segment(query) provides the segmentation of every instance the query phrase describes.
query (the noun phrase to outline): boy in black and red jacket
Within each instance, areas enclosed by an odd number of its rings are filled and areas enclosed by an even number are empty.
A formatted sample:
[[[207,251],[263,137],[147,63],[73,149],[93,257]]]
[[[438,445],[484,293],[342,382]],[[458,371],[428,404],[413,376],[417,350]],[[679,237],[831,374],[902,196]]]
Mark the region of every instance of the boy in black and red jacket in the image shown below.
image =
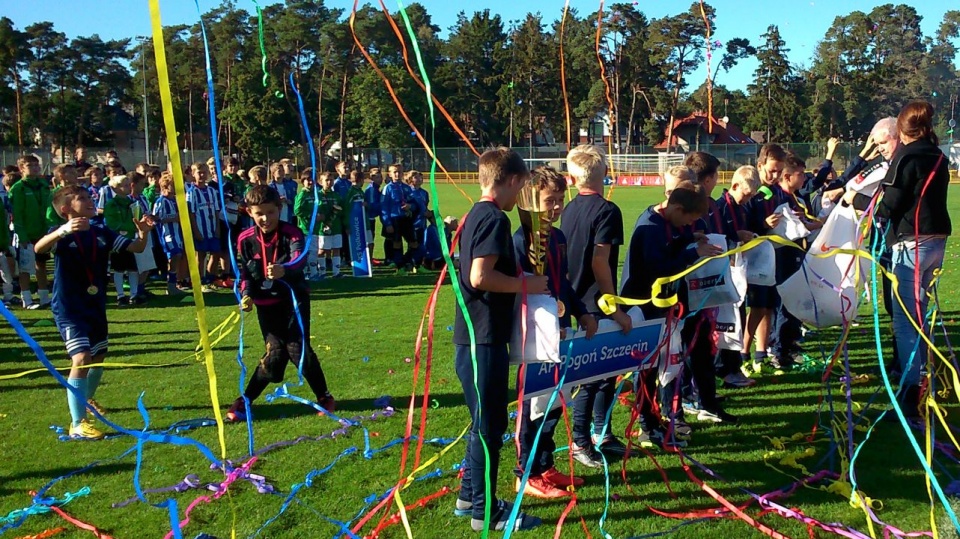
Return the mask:
[[[279,220],[281,202],[277,191],[267,186],[260,185],[250,188],[245,197],[245,202],[254,225],[242,232],[238,238],[237,252],[241,277],[242,311],[249,312],[256,304],[258,318],[266,349],[243,394],[231,406],[226,416],[228,421],[246,420],[247,402],[258,398],[270,383],[281,383],[287,362],[292,360],[297,366],[302,358],[304,362],[302,373],[314,393],[320,406],[329,411],[335,411],[335,402],[327,387],[326,380],[318,359],[310,344],[310,309],[309,288],[303,274],[306,257],[301,256],[305,243],[303,233],[295,225]]]

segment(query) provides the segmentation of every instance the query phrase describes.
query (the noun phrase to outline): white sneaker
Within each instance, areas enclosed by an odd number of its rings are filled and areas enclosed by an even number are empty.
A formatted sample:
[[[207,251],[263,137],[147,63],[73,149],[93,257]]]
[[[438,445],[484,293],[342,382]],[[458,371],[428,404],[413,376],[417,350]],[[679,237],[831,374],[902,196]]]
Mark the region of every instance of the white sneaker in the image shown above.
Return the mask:
[[[34,302],[27,303],[23,301],[22,306],[23,308],[29,310],[36,310],[40,308],[42,306],[38,303]]]

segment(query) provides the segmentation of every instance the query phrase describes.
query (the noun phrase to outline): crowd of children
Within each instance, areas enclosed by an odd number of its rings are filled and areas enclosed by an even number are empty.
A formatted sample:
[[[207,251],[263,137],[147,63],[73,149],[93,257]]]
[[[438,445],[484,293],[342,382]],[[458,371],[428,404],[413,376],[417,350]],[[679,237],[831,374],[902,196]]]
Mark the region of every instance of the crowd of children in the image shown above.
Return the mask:
[[[836,139],[829,141],[827,158],[811,176],[803,160],[774,143],[763,146],[756,166],[742,166],[733,173],[729,186],[717,195],[720,161],[706,152],[694,152],[664,173],[665,200],[646,208],[626,235],[620,208],[602,195],[608,171],[604,150],[588,144],[567,153],[567,175],[579,193],[563,207],[568,178],[548,166],[528,171],[521,158],[506,148],[493,149],[481,155],[479,180],[483,197],[467,215],[461,235],[458,281],[475,334],[471,343],[464,314],[457,310],[454,337],[457,371],[473,423],[467,443],[466,464],[454,515],[472,518],[472,529],[483,530],[485,509],[490,511],[490,529],[528,529],[540,523],[536,517],[519,511],[510,522],[511,503],[485,494],[488,479],[495,486],[501,437],[507,428],[508,357],[505,330],[519,324],[515,303],[519,294],[548,294],[566,308],[558,310],[560,328],[570,328],[572,316],[589,340],[597,331],[597,319],[608,318],[628,334],[634,320],[622,307],[605,316],[598,307],[598,299],[609,294],[640,300],[679,298],[673,307],[652,300],[640,306],[644,319],[684,320],[680,333],[682,368],[675,381],[662,384],[655,368],[636,372],[639,430],[626,434],[645,449],[687,445],[694,430],[684,419],[736,425],[740,419],[724,410],[717,383],[732,389],[755,386],[751,371],[763,368],[787,369],[803,360],[801,323],[782,306],[776,286],[749,285],[742,311],[741,350],[718,350],[717,309],[690,304],[685,279],[674,279],[655,292],[656,280],[676,276],[705,257],[716,256],[726,249],[708,242],[707,234],[721,235],[729,250],[763,235],[779,234],[780,220],[789,216],[814,232],[823,225],[811,215],[810,199],[826,197],[838,199],[846,182],[876,156],[871,137],[861,157],[841,177],[831,176]],[[610,426],[617,377],[576,386],[572,406],[572,458],[592,469],[603,466],[604,455],[622,458],[627,448]],[[541,498],[570,497],[569,487],[584,483],[581,478],[561,473],[553,466],[553,434],[559,418],[559,408],[534,417],[529,411],[520,420],[516,477],[529,476],[524,493]],[[545,276],[532,275],[527,253],[533,238],[519,226],[511,238],[509,212],[516,204],[519,191],[527,181],[538,188],[542,208],[551,224],[560,220],[560,228],[550,228]],[[806,243],[801,238],[796,249],[781,246],[775,250],[776,284],[782,283],[799,268]],[[490,453],[488,470],[482,454],[484,441]],[[619,268],[620,246],[626,249],[625,263]]]
[[[810,200],[839,199],[845,181],[875,156],[867,149],[845,174],[829,182],[836,140],[830,140],[827,158],[814,175],[807,175],[805,161],[775,144],[763,146],[756,165],[736,169],[728,188],[715,197],[721,161],[706,152],[694,152],[664,173],[664,199],[646,208],[626,234],[620,208],[603,194],[608,168],[605,152],[592,144],[576,147],[567,154],[567,175],[578,193],[565,205],[568,177],[547,166],[529,171],[521,156],[506,148],[490,149],[479,157],[480,200],[470,211],[461,230],[456,284],[463,296],[453,327],[456,370],[473,423],[466,441],[465,467],[454,514],[471,518],[472,529],[483,530],[487,511],[492,529],[503,530],[510,520],[512,505],[495,497],[500,449],[506,429],[511,372],[508,349],[520,294],[553,296],[563,332],[574,324],[592,339],[604,317],[629,334],[634,320],[623,307],[604,315],[597,301],[608,294],[642,300],[679,298],[674,306],[651,300],[640,307],[644,319],[684,320],[680,334],[684,367],[674,382],[662,383],[653,368],[635,374],[639,431],[624,433],[645,449],[687,445],[694,431],[685,418],[736,425],[738,418],[725,410],[716,387],[743,388],[756,384],[749,371],[763,368],[786,369],[803,360],[801,323],[783,307],[776,286],[748,285],[742,312],[742,351],[717,350],[717,309],[691,304],[685,280],[677,278],[655,291],[653,284],[725,249],[707,241],[708,233],[723,236],[729,248],[778,232],[782,218],[796,219],[811,231],[821,226]],[[166,275],[168,295],[183,294],[189,287],[183,222],[191,229],[203,289],[232,288],[235,263],[243,311],[256,309],[266,349],[243,394],[229,408],[226,419],[239,422],[269,383],[281,382],[287,362],[300,367],[322,411],[333,411],[336,405],[310,341],[309,281],[342,276],[352,257],[371,257],[378,220],[386,260],[399,273],[438,268],[442,257],[439,235],[457,228],[456,220],[446,219],[439,229],[420,173],[390,164],[384,179],[380,169],[352,170],[341,162],[334,173],[302,170],[297,180],[290,159],[241,171],[237,159],[226,157],[219,175],[213,162],[192,164],[184,171],[189,218],[181,220],[173,175],[143,162],[129,172],[114,158],[101,167],[84,162],[78,152],[77,165],[57,165],[52,180],[41,176],[38,158],[26,154],[4,172],[0,219],[0,270],[5,304],[12,305],[17,284],[23,309],[50,306],[72,363],[67,394],[72,436],[95,439],[104,435],[87,420],[87,410],[101,412],[95,396],[107,347],[106,292],[111,271],[119,307],[150,300],[145,284],[152,274]],[[628,449],[611,427],[617,376],[579,385],[572,401],[572,457],[587,468],[603,467],[604,455],[622,457]],[[559,409],[520,418],[517,476],[530,475],[524,493],[543,498],[563,498],[584,480],[555,470],[552,454]],[[547,231],[545,275],[531,275],[530,237],[508,218],[522,188],[535,184]],[[806,240],[799,239],[797,249],[780,247],[775,252],[776,283],[782,283],[800,268]],[[518,512],[512,526],[527,530],[540,522],[536,517]],[[52,298],[46,268],[52,254],[54,258]],[[349,229],[358,222],[364,230],[358,243]],[[38,282],[34,300],[31,276]],[[620,248],[627,254],[620,268]]]

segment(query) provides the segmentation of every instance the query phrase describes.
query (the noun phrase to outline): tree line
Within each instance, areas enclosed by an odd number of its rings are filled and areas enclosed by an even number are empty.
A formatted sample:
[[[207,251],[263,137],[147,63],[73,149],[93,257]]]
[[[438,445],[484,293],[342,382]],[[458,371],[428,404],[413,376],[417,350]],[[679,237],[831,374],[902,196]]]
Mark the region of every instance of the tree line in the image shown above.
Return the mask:
[[[938,130],[944,135],[960,91],[954,42],[960,32],[960,11],[947,11],[934,35],[924,36],[914,7],[889,4],[836,17],[819,42],[808,66],[800,64],[774,24],[762,36],[740,36],[724,42],[714,41],[716,10],[696,1],[685,11],[661,18],[649,18],[633,3],[614,3],[599,13],[532,13],[510,22],[487,10],[460,13],[444,39],[423,4],[408,5],[405,16],[368,3],[355,12],[329,7],[321,0],[289,0],[251,13],[228,1],[204,14],[215,86],[214,104],[208,96],[201,24],[165,26],[164,33],[175,117],[182,146],[209,144],[209,106],[216,106],[221,146],[252,159],[262,158],[268,149],[301,145],[305,140],[291,79],[300,91],[310,132],[326,145],[338,140],[362,147],[400,148],[419,145],[380,76],[387,77],[410,122],[423,132],[429,123],[429,111],[415,54],[420,54],[435,97],[474,145],[516,143],[547,126],[564,142],[567,110],[574,137],[602,112],[614,120],[618,147],[661,143],[673,119],[707,108],[711,91],[715,117],[727,116],[745,132],[762,131],[775,141],[822,140],[829,136],[859,139],[879,117],[894,115],[909,99],[930,99],[940,112]],[[68,146],[110,144],[116,110],[130,111],[142,122],[140,104],[145,86],[151,141],[155,147],[164,140],[152,41],[135,37],[104,41],[97,35],[69,38],[48,21],[18,29],[12,19],[0,19],[0,145],[30,146],[39,138]],[[723,82],[727,72],[748,56],[760,62],[746,91],[726,89]],[[463,140],[437,112],[436,146],[463,146]],[[707,61],[709,45],[710,81],[693,80],[690,75]]]

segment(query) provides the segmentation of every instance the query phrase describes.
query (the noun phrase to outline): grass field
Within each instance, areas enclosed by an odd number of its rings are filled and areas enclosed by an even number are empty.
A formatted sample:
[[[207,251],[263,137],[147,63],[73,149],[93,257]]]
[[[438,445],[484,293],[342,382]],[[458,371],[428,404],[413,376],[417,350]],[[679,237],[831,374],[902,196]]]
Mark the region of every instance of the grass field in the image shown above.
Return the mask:
[[[49,427],[69,424],[63,389],[45,372],[0,382],[0,515],[31,505],[28,492],[97,460],[104,463],[55,484],[48,494],[59,497],[87,486],[91,492],[63,507],[67,512],[119,538],[162,536],[170,527],[166,511],[138,502],[116,510],[110,505],[134,496],[134,453],[118,459],[135,441],[126,435],[99,442],[62,442]],[[313,290],[313,341],[343,416],[372,415],[376,398],[390,395],[398,411],[394,417],[365,421],[372,448],[380,447],[403,434],[412,381],[414,347],[421,314],[435,277],[377,274],[374,279],[325,280]],[[296,495],[297,502],[261,532],[262,537],[285,538],[333,537],[340,529],[320,516],[340,521],[353,520],[372,493],[380,494],[395,483],[399,475],[400,444],[364,459],[362,434],[357,428],[345,436],[276,449],[261,456],[253,469],[277,488],[277,494],[259,494],[249,482],[237,481],[223,498],[196,507],[183,535],[191,538],[203,531],[217,537],[248,537],[280,511],[285,496],[313,470],[326,468],[345,449],[355,446],[362,451],[345,456]],[[120,309],[110,306],[111,346],[108,361],[151,364],[179,363],[166,368],[107,370],[97,397],[113,421],[130,429],[144,428],[135,403],[142,391],[154,430],[183,420],[213,417],[205,367],[192,358],[198,337],[194,305],[159,296],[150,305]],[[763,375],[755,389],[728,391],[728,409],[742,418],[741,427],[697,425],[688,454],[713,469],[725,480],[709,478],[709,484],[738,505],[749,500],[740,487],[762,495],[791,483],[801,472],[777,464],[782,456],[769,459],[781,472],[765,465],[764,455],[774,449],[764,437],[782,437],[809,431],[818,423],[818,400],[824,388],[814,374],[793,373],[779,376]],[[611,499],[604,530],[619,539],[668,530],[681,522],[653,514],[648,507],[681,512],[718,506],[683,474],[678,457],[660,453],[657,459],[669,478],[673,497],[650,459],[638,454],[626,463],[627,488],[616,464],[611,473]],[[861,453],[856,470],[861,490],[884,503],[880,518],[907,531],[930,530],[924,474],[898,425],[880,424]],[[439,297],[427,436],[454,438],[469,422],[452,362],[453,293],[447,286]],[[288,399],[255,404],[255,447],[298,437],[328,434],[339,425]],[[149,444],[145,446],[140,480],[144,489],[172,486],[194,473],[203,481],[223,480],[195,448]],[[866,532],[863,513],[835,494],[813,489],[800,489],[782,504],[824,522],[841,522]],[[582,538],[581,517],[593,537],[602,537],[598,525],[604,506],[603,473],[577,468],[587,482],[560,536]],[[452,493],[408,513],[415,537],[472,537],[469,526],[451,515]],[[223,411],[239,392],[238,328],[215,348],[218,393]],[[40,363],[6,323],[0,329],[0,377],[38,367]],[[950,335],[957,336],[959,302],[952,294],[959,286],[956,239],[950,241],[941,289],[942,310]],[[460,445],[427,469],[442,469],[442,476],[417,482],[403,493],[406,503],[458,484],[452,467],[463,457]],[[58,366],[67,365],[55,327],[43,324],[50,312],[16,310],[16,314]],[[870,316],[850,336],[850,355],[854,373],[875,373],[878,365]],[[756,533],[740,520],[724,519],[696,523],[676,530],[674,537],[742,537]],[[628,230],[641,211],[660,196],[657,188],[618,188],[612,198],[621,206]],[[525,537],[551,537],[564,504],[525,497],[523,506],[546,523]],[[62,537],[87,536],[52,514],[32,516],[4,536],[19,537],[63,525],[70,529]],[[816,455],[799,461],[811,470],[840,466],[837,453],[829,454],[827,441],[791,445],[791,451],[813,448]],[[263,350],[255,315],[244,318],[244,361],[252,369]],[[246,461],[248,439],[245,425],[226,425],[227,456],[236,462]],[[208,324],[215,327],[235,308],[232,295],[220,292],[206,295]],[[446,215],[463,215],[470,203],[450,186],[440,186],[441,211]],[[502,454],[499,495],[512,498],[513,444],[508,441]],[[807,535],[804,525],[768,514],[761,521],[790,537]],[[812,356],[832,349],[838,341],[837,331],[824,331],[806,342]],[[181,511],[205,490],[148,495],[153,504],[175,496]],[[183,433],[219,452],[216,428],[206,427]],[[854,386],[854,400],[865,405],[877,384]],[[614,415],[615,430],[623,433],[628,409],[619,405]],[[959,467],[945,461],[939,476],[945,487]],[[385,529],[381,537],[404,537],[402,525]],[[953,190],[950,209],[956,223],[960,198]],[[290,388],[296,395],[313,398],[306,386]],[[439,452],[438,445],[424,446],[424,459]],[[829,411],[824,409],[819,423],[829,425]],[[840,389],[836,377],[830,382],[835,397]],[[558,443],[565,446],[566,435],[558,428]],[[296,374],[288,368],[288,380],[296,382]],[[566,455],[558,459],[565,471]]]

